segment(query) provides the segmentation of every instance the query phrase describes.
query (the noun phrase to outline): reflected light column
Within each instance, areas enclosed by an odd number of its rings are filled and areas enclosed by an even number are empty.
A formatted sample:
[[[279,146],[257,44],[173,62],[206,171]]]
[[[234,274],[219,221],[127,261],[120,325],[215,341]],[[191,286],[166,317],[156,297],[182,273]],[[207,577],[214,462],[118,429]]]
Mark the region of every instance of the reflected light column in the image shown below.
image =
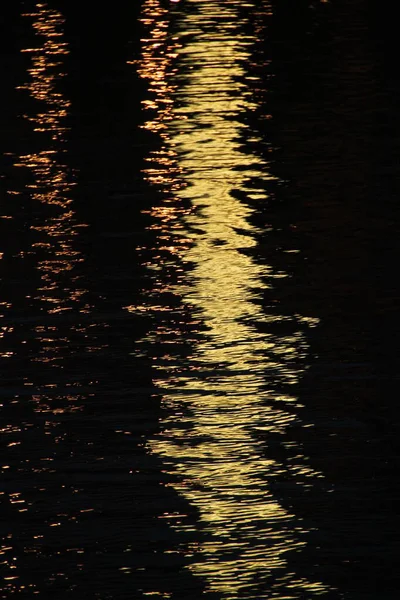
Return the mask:
[[[191,209],[178,216],[188,241],[177,257],[185,266],[185,276],[173,290],[207,332],[197,340],[189,360],[174,362],[173,356],[155,360],[155,382],[163,394],[164,415],[161,435],[150,442],[150,451],[163,457],[167,470],[175,477],[173,486],[200,514],[200,527],[209,537],[192,548],[193,560],[189,568],[207,581],[208,589],[227,599],[252,598],[259,600],[258,584],[269,585],[274,598],[295,599],[301,593],[320,595],[324,585],[298,578],[287,570],[286,553],[305,547],[299,521],[278,502],[271,490],[274,480],[290,468],[297,484],[306,487],[322,475],[310,470],[299,446],[295,464],[287,466],[267,457],[264,444],[257,441],[257,433],[284,433],[295,420],[292,408],[297,402],[296,397],[278,392],[298,382],[307,348],[300,329],[285,337],[261,332],[257,325],[284,320],[285,316],[267,315],[259,305],[265,288],[273,287],[275,279],[288,276],[256,262],[251,255],[259,231],[249,222],[253,209],[236,199],[238,193],[265,202],[270,176],[267,163],[256,155],[242,150],[241,141],[246,126],[240,119],[240,115],[257,107],[245,83],[245,69],[255,38],[239,29],[241,3],[206,0],[188,0],[178,14],[174,39],[178,40],[176,67],[171,73],[158,69],[151,70],[144,59],[141,74],[151,80],[150,89],[157,88],[154,104],[155,118],[146,127],[161,131],[165,155],[172,148],[179,166],[181,185],[170,186],[176,206],[191,204]],[[154,9],[156,0],[144,4],[153,19],[153,31],[156,39],[163,18]],[[154,213],[155,226],[167,237],[171,234],[170,221],[162,214]],[[144,341],[149,345],[161,337],[156,328]],[[148,305],[128,309],[154,311],[155,307]],[[157,166],[157,153],[152,153],[151,160]],[[152,177],[151,182],[158,186],[163,182]],[[298,321],[314,321],[297,315]],[[254,132],[253,141],[261,141]],[[158,169],[166,164],[159,160]],[[173,180],[175,171],[167,174]]]

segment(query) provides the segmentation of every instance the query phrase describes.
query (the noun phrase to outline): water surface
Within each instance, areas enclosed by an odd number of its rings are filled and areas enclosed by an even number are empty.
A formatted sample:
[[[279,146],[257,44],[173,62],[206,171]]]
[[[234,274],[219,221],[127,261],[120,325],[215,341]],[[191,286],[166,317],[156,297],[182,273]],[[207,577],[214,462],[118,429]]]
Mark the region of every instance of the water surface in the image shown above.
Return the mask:
[[[398,79],[379,7],[360,1],[326,3],[202,0],[115,2],[113,10],[85,12],[65,1],[7,3],[2,7],[4,75],[1,172],[0,329],[2,462],[1,597],[62,598],[279,599],[317,598],[357,600],[397,599],[398,510],[397,305],[398,207]]]

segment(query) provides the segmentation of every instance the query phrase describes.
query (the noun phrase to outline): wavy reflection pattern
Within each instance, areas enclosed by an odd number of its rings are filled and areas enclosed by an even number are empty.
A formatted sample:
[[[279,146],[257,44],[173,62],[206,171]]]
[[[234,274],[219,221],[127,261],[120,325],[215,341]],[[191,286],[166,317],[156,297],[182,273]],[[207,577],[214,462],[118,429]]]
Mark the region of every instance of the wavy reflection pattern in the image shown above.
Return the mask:
[[[156,0],[145,0],[142,19],[146,30],[139,73],[148,80],[152,99],[145,104],[154,116],[144,127],[161,134],[163,148],[150,154],[144,175],[153,185],[170,194],[162,206],[152,211],[157,238],[170,240],[177,227],[187,242],[172,248],[169,257],[156,252],[148,265],[159,284],[172,256],[183,266],[181,279],[169,288],[206,331],[196,339],[190,359],[177,361],[167,349],[174,333],[156,327],[143,343],[164,344],[165,352],[155,360],[155,381],[164,394],[162,433],[150,442],[150,451],[162,456],[168,471],[174,475],[174,487],[200,513],[199,527],[208,537],[192,549],[191,570],[206,580],[208,589],[226,599],[260,598],[260,586],[269,586],[271,597],[286,599],[325,594],[323,583],[307,581],[288,571],[285,555],[306,545],[301,525],[274,497],[270,485],[289,468],[300,486],[309,486],[322,475],[311,470],[299,447],[295,463],[285,466],[266,456],[264,444],[257,440],[257,432],[283,433],[296,420],[291,409],[297,398],[277,391],[297,383],[303,371],[307,348],[300,329],[285,337],[268,332],[268,323],[286,318],[265,314],[259,303],[265,286],[273,288],[274,280],[288,275],[256,262],[251,255],[258,229],[250,224],[251,208],[235,198],[237,190],[255,199],[265,199],[270,176],[267,163],[254,154],[244,153],[240,144],[246,127],[239,116],[257,107],[246,84],[246,65],[256,38],[241,29],[241,3],[191,0],[169,12]],[[130,310],[155,311],[158,307],[150,301],[146,307],[129,306]],[[184,528],[171,514],[171,526]],[[246,6],[255,12],[254,3]],[[255,132],[252,141],[260,141]]]

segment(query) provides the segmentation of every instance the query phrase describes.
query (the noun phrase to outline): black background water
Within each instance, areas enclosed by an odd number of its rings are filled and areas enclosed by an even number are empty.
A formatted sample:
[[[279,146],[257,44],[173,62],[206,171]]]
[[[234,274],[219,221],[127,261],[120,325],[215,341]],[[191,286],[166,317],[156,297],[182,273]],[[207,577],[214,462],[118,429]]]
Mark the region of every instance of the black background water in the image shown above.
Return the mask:
[[[62,55],[64,76],[57,80],[55,90],[70,103],[54,128],[67,130],[54,138],[51,127],[33,131],[44,106],[26,90],[32,56],[24,50],[37,46],[31,19],[20,15],[37,11],[35,2],[3,2],[0,10],[2,26],[1,171],[0,270],[1,333],[2,527],[2,598],[21,597],[141,598],[150,593],[172,598],[226,597],[206,592],[206,582],[185,567],[197,559],[189,550],[205,536],[196,509],[176,493],[161,459],[145,447],[161,428],[161,395],[153,383],[152,356],[164,351],[155,347],[139,355],[134,346],[157,324],[158,313],[132,314],[122,308],[132,303],[140,305],[153,283],[137,247],[153,249],[155,235],[147,209],[157,201],[151,185],[142,176],[145,158],[162,143],[156,135],[138,127],[145,122],[141,102],[149,96],[146,83],[127,62],[141,58],[140,3],[114,2],[107,10],[89,2],[87,12],[71,2],[53,1],[46,6],[66,19],[60,26],[70,53]],[[259,108],[242,116],[266,143],[247,143],[247,153],[265,157],[279,183],[271,183],[268,202],[253,204],[251,220],[261,230],[252,253],[255,261],[291,273],[270,289],[261,290],[263,311],[319,318],[319,326],[304,331],[309,346],[307,369],[295,387],[300,422],[314,427],[292,426],[281,435],[264,436],[265,455],[284,465],[290,460],[290,448],[301,445],[311,467],[325,474],[321,483],[308,487],[293,484],[285,468],[273,491],[281,506],[292,512],[307,530],[305,549],[287,556],[286,573],[325,584],[321,597],[390,600],[398,597],[398,375],[399,135],[396,25],[378,4],[357,0],[327,3],[272,1],[272,16],[264,3],[252,3],[263,20],[262,36],[253,47],[251,67],[258,78],[254,94]],[[50,198],[46,175],[26,158],[56,149],[59,162],[49,167],[56,194],[68,206],[37,201],[36,190]],[[286,591],[272,577],[240,591],[242,598],[284,598]],[[183,514],[187,529],[175,530],[161,516],[166,513]],[[191,354],[177,333],[176,346],[168,349],[178,357]],[[297,589],[293,598],[310,598],[315,596]],[[275,333],[285,335],[287,325],[278,322]],[[247,14],[244,30],[253,26]]]

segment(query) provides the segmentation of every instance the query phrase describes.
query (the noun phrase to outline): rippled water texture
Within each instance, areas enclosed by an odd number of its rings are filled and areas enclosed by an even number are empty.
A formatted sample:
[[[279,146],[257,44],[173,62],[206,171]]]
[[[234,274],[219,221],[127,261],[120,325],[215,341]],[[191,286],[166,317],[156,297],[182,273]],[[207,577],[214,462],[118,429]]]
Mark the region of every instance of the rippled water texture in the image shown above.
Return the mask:
[[[390,67],[391,38],[385,35],[380,9],[362,0],[311,3],[268,0],[144,0],[85,11],[73,2],[5,2],[0,14],[5,29],[0,42],[5,65],[3,83],[0,235],[0,406],[1,458],[0,598],[95,599],[245,600],[398,600],[398,351],[397,283],[399,166],[398,78]]]
[[[236,197],[240,194],[263,203],[267,198],[268,182],[273,179],[266,161],[241,149],[245,136],[255,144],[262,141],[240,118],[257,107],[247,86],[246,68],[256,37],[242,30],[241,3],[189,2],[183,14],[177,14],[172,27],[168,11],[156,0],[150,0],[143,5],[142,19],[146,30],[138,73],[148,80],[154,98],[145,104],[155,115],[144,127],[160,132],[165,145],[148,156],[149,165],[144,172],[150,182],[167,192],[162,209],[153,210],[159,245],[168,255],[163,258],[158,251],[148,267],[161,274],[176,262],[182,263],[178,282],[167,288],[197,320],[203,332],[184,361],[166,352],[154,363],[156,384],[163,396],[162,433],[148,443],[151,451],[161,456],[169,472],[179,478],[174,488],[198,509],[200,528],[209,535],[195,547],[195,559],[189,569],[205,578],[208,588],[226,598],[258,598],[257,585],[285,566],[285,553],[302,546],[302,527],[279,503],[271,491],[270,482],[287,467],[263,455],[256,432],[281,433],[295,418],[291,409],[297,398],[281,391],[299,381],[308,349],[301,332],[295,328],[286,336],[267,333],[269,323],[286,320],[283,315],[268,315],[260,307],[261,289],[272,287],[275,279],[287,277],[286,273],[256,262],[249,251],[255,246],[256,227],[250,224],[252,209]],[[297,485],[310,485],[311,480],[322,476],[308,466],[300,447],[293,465]],[[300,581],[286,572],[270,590],[288,585],[294,590],[323,590],[323,584]],[[145,338],[146,345],[170,340],[175,330],[161,322]],[[176,328],[180,320],[180,308],[164,306],[163,311],[172,311]],[[151,303],[138,309],[152,311],[159,308]],[[317,319],[296,317],[314,324]]]

